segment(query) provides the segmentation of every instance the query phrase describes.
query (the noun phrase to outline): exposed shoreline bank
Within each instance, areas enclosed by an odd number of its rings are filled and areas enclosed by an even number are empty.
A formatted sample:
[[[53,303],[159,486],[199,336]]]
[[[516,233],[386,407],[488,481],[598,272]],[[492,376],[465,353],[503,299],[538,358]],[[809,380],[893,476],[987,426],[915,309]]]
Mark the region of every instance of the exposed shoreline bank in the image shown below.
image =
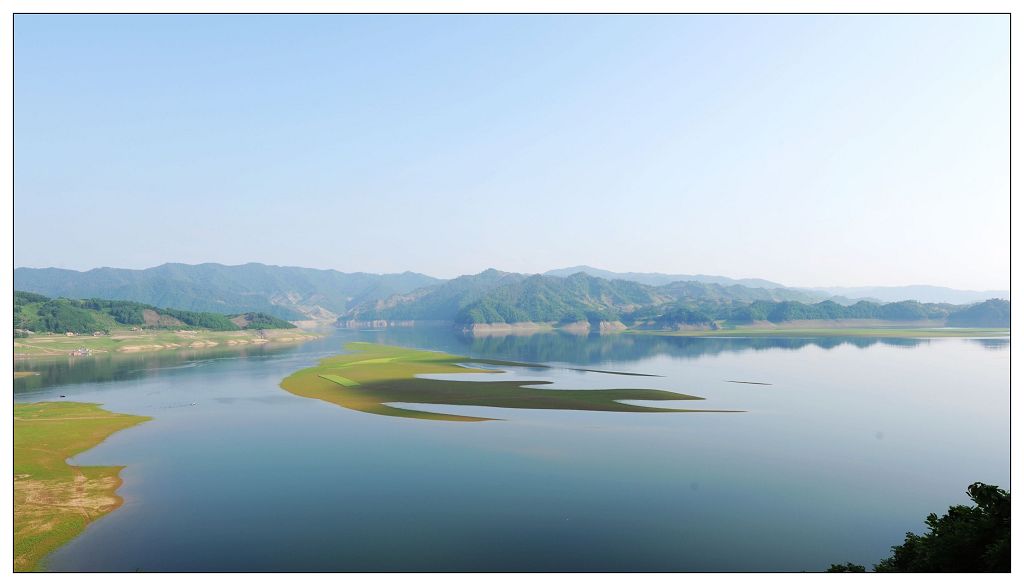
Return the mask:
[[[696,338],[709,337],[848,337],[917,338],[956,338],[1009,337],[1010,333],[1009,328],[946,328],[942,327],[918,328],[892,326],[894,327],[870,327],[764,328],[757,327],[713,330],[626,330],[625,334],[676,337],[691,337]]]
[[[323,337],[323,334],[290,329],[258,331],[249,330],[235,331],[184,330],[145,332],[121,331],[102,336],[89,336],[39,335],[14,339],[15,360],[48,356],[69,356],[105,353],[137,353],[179,349],[198,349],[223,346],[299,343]]]
[[[704,325],[682,326],[676,329],[655,329],[628,327],[620,322],[601,322],[596,326],[587,322],[578,322],[560,325],[549,323],[528,322],[461,325],[453,322],[421,321],[412,320],[399,322],[379,320],[371,322],[348,322],[338,328],[343,329],[359,329],[363,327],[386,328],[404,328],[449,326],[475,337],[525,336],[548,332],[561,332],[578,335],[603,334],[622,334],[699,337],[760,336],[764,337],[797,336],[805,337],[826,336],[928,338],[951,337],[1009,337],[1010,328],[968,327],[948,327],[939,322],[887,322],[879,320],[803,320],[779,323],[758,322],[714,329]]]
[[[88,524],[121,506],[123,499],[115,493],[122,483],[120,472],[123,466],[72,466],[66,460],[98,445],[115,433],[152,419],[148,417],[115,413],[102,409],[96,403],[45,402],[18,404],[14,408],[14,568],[16,572],[44,570],[40,563],[46,556],[84,531]]]

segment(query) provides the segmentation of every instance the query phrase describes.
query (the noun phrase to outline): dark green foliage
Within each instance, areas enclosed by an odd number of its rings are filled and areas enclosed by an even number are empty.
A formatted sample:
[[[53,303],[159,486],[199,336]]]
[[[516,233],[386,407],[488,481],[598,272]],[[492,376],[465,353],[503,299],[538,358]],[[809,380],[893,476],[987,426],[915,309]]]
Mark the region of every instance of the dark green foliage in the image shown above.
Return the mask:
[[[40,295],[15,291],[14,329],[19,330],[30,330],[36,332],[64,333],[69,332],[79,333],[106,332],[119,325],[150,327],[145,325],[145,311],[149,310],[160,316],[173,317],[188,326],[205,329],[227,331],[242,329],[227,316],[215,313],[162,309],[150,305],[127,301],[99,299],[74,300],[68,299],[50,299]],[[293,324],[265,313],[253,312],[245,314],[248,329],[266,329],[295,328]],[[16,332],[16,336],[24,337],[24,333]]]
[[[1010,305],[1008,301],[1000,299],[992,299],[956,310],[949,314],[948,324],[952,326],[1005,327],[1010,327]]]
[[[242,329],[282,329],[297,328],[294,324],[262,312],[251,312],[234,316],[229,316],[233,319],[239,317],[243,317],[247,323]]]
[[[134,302],[98,299],[89,299],[79,302],[81,307],[98,311],[108,314],[112,317],[119,323],[129,325],[139,325],[145,323],[143,311],[147,309],[154,310],[158,310],[155,307],[144,304]]]
[[[792,301],[777,302],[763,301],[756,301],[745,306],[733,306],[723,311],[715,312],[715,319],[722,319],[737,323],[750,323],[756,321],[768,321],[774,323],[780,323],[798,320],[836,320],[867,319],[883,321],[910,322],[929,320],[944,320],[950,313],[952,306],[941,304],[924,304],[914,301],[906,301],[883,304],[861,301],[847,307],[831,301],[824,301],[814,304],[808,304]]]
[[[904,543],[893,547],[891,556],[880,561],[874,568],[879,572],[1010,572],[1010,493],[997,487],[978,482],[969,486],[967,493],[976,506],[957,505],[951,507],[942,518],[933,513],[926,518],[927,531],[923,536],[908,532]]]
[[[228,316],[219,314],[204,312],[196,312],[172,309],[163,309],[159,311],[165,315],[175,318],[188,325],[193,327],[218,331],[227,331],[240,330],[241,328],[230,320]]]
[[[48,297],[34,293],[21,291],[15,291],[15,306],[31,303],[41,303],[49,300]]]
[[[89,333],[96,331],[107,331],[105,324],[97,319],[96,313],[80,307],[72,301],[64,299],[54,299],[41,304],[36,313],[35,319],[25,324],[28,329],[35,331]]]
[[[904,543],[891,547],[892,555],[874,566],[875,572],[1010,572],[1010,493],[995,486],[977,482],[968,486],[967,493],[976,506],[959,505],[951,506],[946,514],[940,517],[934,513],[928,515],[925,523],[929,530],[921,536],[907,531]],[[833,564],[826,572],[863,572],[865,568],[848,562],[844,564]]]
[[[850,561],[842,564],[833,564],[825,571],[828,573],[862,573],[866,571],[865,566],[853,564]]]
[[[478,275],[466,276],[381,303],[363,306],[352,313],[351,320],[436,320],[453,321],[459,324],[532,322],[558,323],[614,321],[625,311],[641,305],[659,304],[671,300],[651,287],[628,281],[609,281],[579,273],[566,278],[508,273],[490,269]]]

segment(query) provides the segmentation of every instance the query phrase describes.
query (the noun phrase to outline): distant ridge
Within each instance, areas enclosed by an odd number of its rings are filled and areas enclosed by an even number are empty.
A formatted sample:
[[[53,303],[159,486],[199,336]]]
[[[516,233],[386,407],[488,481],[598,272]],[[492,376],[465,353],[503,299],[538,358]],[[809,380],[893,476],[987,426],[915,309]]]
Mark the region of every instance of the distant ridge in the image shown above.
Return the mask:
[[[1009,297],[1006,291],[965,291],[933,286],[879,287],[788,288],[764,279],[735,279],[720,276],[647,273],[618,273],[584,266],[553,270],[539,276],[490,270],[445,281],[411,271],[399,274],[343,273],[338,271],[248,263],[243,265],[169,263],[143,270],[108,268],[79,271],[50,268],[16,268],[13,281],[17,290],[70,299],[96,298],[139,302],[159,307],[230,314],[260,312],[288,320],[347,321],[450,321],[475,324],[527,322],[615,322],[630,318],[640,321],[699,323],[706,317],[740,316],[740,306],[757,303],[754,314],[763,314],[763,303],[837,304],[851,308],[859,300],[874,302],[914,301],[923,304],[965,305]],[[815,310],[801,309],[797,312],[806,315],[846,315],[848,311],[825,306]],[[1002,323],[1001,306],[988,305],[981,309],[992,321]],[[953,308],[927,308],[924,313],[945,319]],[[877,310],[861,306],[856,315],[874,315]],[[981,314],[967,314],[974,321],[982,318]]]
[[[991,298],[1009,300],[1009,290],[964,290],[928,285],[839,287],[790,287],[776,282],[755,278],[735,279],[721,276],[627,272],[620,273],[581,265],[574,267],[546,271],[545,275],[560,276],[564,277],[579,272],[611,280],[616,279],[629,280],[653,286],[659,286],[678,281],[690,281],[728,285],[738,284],[748,287],[771,289],[783,289],[805,292],[820,299],[836,297],[835,301],[845,304],[850,304],[859,299],[886,302],[913,300],[925,303],[940,303],[961,304],[982,302]]]
[[[1009,291],[1003,290],[989,290],[983,291],[963,290],[927,285],[910,285],[906,286],[820,287],[804,290],[824,292],[834,295],[852,298],[866,298],[886,302],[891,302],[912,299],[922,302],[960,304],[981,302],[990,299],[998,299],[1009,300]]]
[[[748,287],[773,289],[786,287],[785,285],[763,279],[753,278],[735,279],[723,276],[701,275],[630,272],[621,273],[599,269],[585,265],[549,270],[543,275],[565,277],[582,272],[592,276],[603,278],[609,280],[626,280],[653,286],[659,286],[681,281],[686,281],[727,285],[742,285]]]
[[[143,270],[106,268],[78,271],[53,268],[16,268],[14,275],[15,289],[51,296],[76,299],[97,298],[134,301],[161,307],[174,307],[192,311],[208,311],[222,313],[263,312],[285,319],[307,319],[332,320],[349,309],[363,302],[413,290],[440,281],[432,277],[412,272],[397,274],[343,273],[339,271],[277,266],[254,263],[240,265],[169,263]]]
[[[469,275],[356,306],[337,321],[339,325],[350,327],[411,325],[424,322],[449,322],[465,331],[482,332],[557,326],[578,331],[613,331],[627,328],[667,330],[690,329],[716,329],[741,325],[760,327],[784,323],[817,323],[815,327],[896,324],[936,327],[947,325],[994,327],[1007,327],[1009,318],[1009,302],[995,299],[972,305],[922,303],[912,300],[883,304],[864,300],[845,305],[831,299],[809,298],[805,291],[782,288],[764,288],[685,281],[656,286],[620,279],[611,280],[579,272],[566,276],[509,273],[490,269],[476,275]]]

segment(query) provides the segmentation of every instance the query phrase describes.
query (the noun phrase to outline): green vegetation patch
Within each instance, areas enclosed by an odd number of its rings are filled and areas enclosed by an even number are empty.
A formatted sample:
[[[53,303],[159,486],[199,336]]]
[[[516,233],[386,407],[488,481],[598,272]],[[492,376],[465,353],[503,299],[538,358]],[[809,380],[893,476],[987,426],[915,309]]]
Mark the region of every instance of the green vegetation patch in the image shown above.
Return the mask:
[[[119,472],[122,466],[71,466],[65,460],[98,445],[113,433],[151,419],[146,417],[112,413],[90,403],[55,402],[14,405],[14,567],[16,571],[31,571],[41,569],[40,563],[44,556],[69,541],[84,530],[87,524],[117,508],[123,500],[115,492],[121,483]]]
[[[230,315],[208,312],[188,311],[168,308],[163,309],[147,304],[123,300],[50,298],[34,293],[15,291],[14,324],[17,337],[27,337],[29,332],[71,333],[84,334],[95,332],[107,333],[127,326],[141,328],[176,328],[187,327],[218,331],[236,331],[242,329],[293,329],[295,325],[267,313],[258,312]]]
[[[359,386],[359,383],[350,379],[336,375],[326,374],[319,374],[320,377],[344,386],[348,387],[352,387]]]
[[[623,388],[600,390],[563,390],[527,387],[552,384],[542,380],[504,381],[453,381],[424,379],[415,375],[434,374],[494,373],[503,371],[468,367],[458,364],[469,362],[486,365],[505,365],[518,363],[482,360],[436,352],[359,342],[345,345],[352,353],[326,358],[317,366],[296,372],[282,381],[281,387],[297,395],[327,401],[349,409],[380,415],[450,421],[483,421],[487,418],[428,412],[391,406],[387,403],[425,403],[441,405],[463,405],[531,409],[555,409],[630,412],[691,412],[708,410],[674,409],[624,404],[623,400],[702,400],[701,397],[660,390]],[[544,365],[522,364],[535,367]]]

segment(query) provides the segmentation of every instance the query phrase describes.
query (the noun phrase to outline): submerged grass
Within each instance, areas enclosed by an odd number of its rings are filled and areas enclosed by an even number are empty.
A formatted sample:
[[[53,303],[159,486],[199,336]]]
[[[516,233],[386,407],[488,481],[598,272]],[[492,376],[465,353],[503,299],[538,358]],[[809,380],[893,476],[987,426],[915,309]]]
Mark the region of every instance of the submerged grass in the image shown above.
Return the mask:
[[[527,387],[552,383],[542,380],[502,381],[451,381],[420,378],[415,375],[431,374],[497,373],[502,371],[468,367],[458,364],[470,362],[483,365],[519,365],[536,367],[541,365],[482,360],[436,352],[352,341],[345,347],[354,353],[326,358],[317,366],[296,372],[282,381],[281,387],[297,395],[327,401],[349,409],[380,415],[450,421],[484,421],[488,418],[429,412],[392,406],[387,403],[420,403],[532,409],[555,409],[628,412],[689,412],[706,410],[674,409],[625,404],[622,400],[703,400],[699,397],[660,390],[622,388],[598,390],[562,390]]]
[[[122,466],[74,466],[65,462],[68,458],[92,448],[114,433],[151,419],[147,417],[111,413],[92,403],[55,402],[14,405],[14,570],[19,571],[41,570],[40,563],[45,556],[83,531],[87,524],[117,508],[123,500],[114,493],[120,484],[119,472]]]

